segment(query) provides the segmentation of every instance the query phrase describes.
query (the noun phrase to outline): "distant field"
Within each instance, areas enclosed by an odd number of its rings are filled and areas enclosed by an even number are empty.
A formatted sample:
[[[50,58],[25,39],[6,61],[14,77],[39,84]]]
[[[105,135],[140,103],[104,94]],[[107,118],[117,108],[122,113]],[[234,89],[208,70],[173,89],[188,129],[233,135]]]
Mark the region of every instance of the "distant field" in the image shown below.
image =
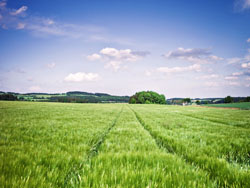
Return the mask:
[[[204,106],[217,107],[232,108],[236,108],[250,110],[250,102],[242,102],[240,103],[231,103],[215,104],[211,104],[201,105]]]
[[[152,105],[106,104],[45,103],[27,102],[0,102],[0,187],[146,187],[250,187],[250,111],[209,108],[199,108],[190,106]]]

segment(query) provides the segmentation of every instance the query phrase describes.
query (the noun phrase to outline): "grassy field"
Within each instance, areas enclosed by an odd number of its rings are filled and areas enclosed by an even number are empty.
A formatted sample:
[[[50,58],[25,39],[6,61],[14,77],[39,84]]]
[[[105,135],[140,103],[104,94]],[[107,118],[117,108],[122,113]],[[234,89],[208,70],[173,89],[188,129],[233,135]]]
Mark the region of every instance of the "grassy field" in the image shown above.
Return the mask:
[[[237,108],[246,110],[250,110],[250,102],[243,102],[239,103],[229,103],[215,104],[211,104],[201,105],[204,106],[215,107],[230,108]]]
[[[161,105],[98,104],[43,103],[25,102],[6,102],[0,101],[0,187],[250,187],[250,111],[225,109],[188,107]]]

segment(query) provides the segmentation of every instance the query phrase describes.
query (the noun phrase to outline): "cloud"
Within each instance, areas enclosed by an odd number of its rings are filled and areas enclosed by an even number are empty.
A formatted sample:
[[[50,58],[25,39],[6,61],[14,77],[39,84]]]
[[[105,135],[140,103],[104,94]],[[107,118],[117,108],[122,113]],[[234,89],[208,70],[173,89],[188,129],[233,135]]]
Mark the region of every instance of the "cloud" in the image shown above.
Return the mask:
[[[130,49],[119,49],[107,47],[100,50],[99,53],[100,54],[96,53],[87,56],[87,59],[91,61],[97,60],[101,60],[105,62],[106,62],[105,68],[110,68],[116,71],[125,66],[122,66],[127,62],[134,62],[139,60],[143,58],[149,54],[149,52],[145,51],[134,51]]]
[[[233,64],[240,63],[243,59],[242,58],[234,57],[235,58],[231,58],[227,59],[228,64]]]
[[[23,23],[18,23],[17,27],[15,28],[18,29],[24,29],[25,28],[25,24]]]
[[[76,73],[71,73],[67,76],[66,76],[64,80],[67,82],[78,82],[91,81],[95,81],[99,79],[100,78],[98,74],[94,73],[86,73],[82,72],[78,72]]]
[[[51,69],[55,68],[56,64],[57,63],[51,62],[53,63],[47,64],[47,66],[50,70]]]
[[[250,81],[250,77],[249,76],[245,79],[248,81]]]
[[[223,79],[228,80],[237,80],[239,78],[236,76],[227,76]]]
[[[10,15],[17,16],[15,15],[19,15],[26,11],[28,8],[27,6],[23,6],[18,9],[12,12],[10,12]]]
[[[26,6],[22,6],[18,9],[12,9],[7,7],[5,0],[0,3],[0,27],[4,29],[24,29],[29,32],[36,36],[56,36],[61,37],[80,38],[87,39],[94,33],[98,33],[104,30],[103,28],[95,26],[89,25],[85,25],[69,24],[55,21],[49,18],[40,17],[31,15],[26,13],[26,10],[29,8]]]
[[[182,48],[178,48],[177,50],[171,51],[163,55],[166,59],[176,59],[183,60],[197,64],[206,64],[217,61],[223,60],[223,58],[213,55],[211,55],[211,53],[208,49],[196,48],[190,48],[186,49]]]
[[[95,53],[91,55],[89,55],[88,54],[87,59],[91,61],[100,60],[101,59],[101,55]]]
[[[150,54],[150,52],[148,51],[133,51],[131,52],[133,55],[137,55],[143,57],[144,57]]]
[[[5,5],[7,4],[6,1],[2,1],[1,3],[0,1],[0,8],[2,9],[7,6]]]
[[[250,8],[250,0],[235,0],[235,8],[240,11],[243,11]]]
[[[241,67],[244,68],[250,68],[250,63],[245,63],[241,64]]]
[[[127,61],[136,61],[145,56],[148,55],[148,52],[142,51],[133,51],[130,49],[123,49],[119,50],[114,48],[110,48],[108,47],[101,50],[100,53],[101,54],[105,57],[112,60]]]
[[[250,38],[248,38],[247,41],[247,43],[250,43]]]
[[[179,73],[183,72],[194,71],[199,72],[201,69],[201,65],[197,64],[193,64],[193,65],[185,67],[171,67],[173,68],[165,67],[159,67],[157,70],[157,71],[165,73]]]
[[[243,72],[236,72],[232,73],[232,76],[240,76],[244,74]]]
[[[238,82],[228,82],[228,85],[233,86],[240,86],[240,83]]]
[[[192,57],[198,57],[206,55],[204,56],[206,56],[210,54],[210,52],[206,49],[195,48],[191,49],[190,47],[190,49],[178,48],[178,49],[173,51],[169,51],[168,53],[164,55],[167,58],[175,58]]]
[[[151,76],[152,74],[152,72],[147,70],[146,72],[145,70],[145,75],[147,76]]]
[[[112,61],[108,62],[105,66],[105,68],[110,68],[114,70],[114,71],[118,71],[121,67],[122,62],[118,61]]]
[[[219,75],[215,74],[210,74],[212,75],[205,75],[198,78],[207,79],[212,79],[219,78]]]
[[[40,86],[31,86],[29,89],[29,91],[34,92],[40,92],[42,90]]]
[[[217,82],[205,82],[205,85],[209,87],[218,87],[220,84]]]

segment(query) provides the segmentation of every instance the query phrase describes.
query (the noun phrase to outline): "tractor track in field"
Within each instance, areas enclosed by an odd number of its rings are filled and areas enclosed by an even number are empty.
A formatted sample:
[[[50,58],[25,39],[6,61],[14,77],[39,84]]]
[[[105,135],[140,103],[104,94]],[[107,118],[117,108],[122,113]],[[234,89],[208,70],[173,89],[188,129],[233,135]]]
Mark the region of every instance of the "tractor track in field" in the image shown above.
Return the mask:
[[[134,114],[136,118],[140,124],[144,129],[145,130],[149,133],[152,138],[156,143],[159,148],[164,150],[165,151],[169,153],[175,153],[173,148],[171,146],[167,145],[159,138],[153,134],[152,135],[152,131],[147,127],[145,123],[136,111],[130,107],[129,108]]]
[[[158,136],[153,134],[151,129],[148,127],[144,121],[136,111],[130,107],[129,106],[130,109],[134,114],[141,125],[151,136],[155,141],[158,147],[166,152],[173,154],[181,158],[187,163],[198,168],[199,169],[209,174],[209,178],[217,182],[219,187],[230,187],[235,185],[232,183],[238,179],[234,177],[233,176],[234,181],[230,180],[231,177],[221,177],[219,171],[215,174],[213,174],[215,173],[210,171],[210,167],[217,167],[215,166],[218,164],[211,164],[211,166],[209,167],[206,167],[206,163],[210,160],[210,157],[209,157],[202,162],[204,163],[198,164],[196,160],[198,159],[199,161],[199,158],[193,160],[187,155],[186,154],[182,154],[178,152],[176,152],[174,148],[164,142],[163,138],[159,137]],[[241,182],[242,186],[244,187],[245,182]],[[226,180],[229,182],[225,184],[223,182]],[[221,178],[224,180],[221,183]]]
[[[190,115],[188,115],[180,113],[175,113],[181,116],[183,116],[193,119],[195,119],[208,122],[213,123],[224,125],[233,127],[238,128],[240,128],[247,129],[247,128],[241,125],[236,125],[220,122],[222,121],[210,120],[206,119]]]
[[[63,187],[78,187],[77,184],[78,186],[81,182],[81,171],[83,167],[84,164],[89,163],[92,158],[97,155],[98,155],[98,151],[101,145],[105,140],[110,131],[111,131],[116,124],[124,108],[124,106],[123,106],[120,111],[112,122],[108,129],[98,136],[96,140],[95,138],[94,144],[91,147],[87,154],[87,156],[85,160],[79,165],[76,165],[71,168],[67,174],[65,178]]]

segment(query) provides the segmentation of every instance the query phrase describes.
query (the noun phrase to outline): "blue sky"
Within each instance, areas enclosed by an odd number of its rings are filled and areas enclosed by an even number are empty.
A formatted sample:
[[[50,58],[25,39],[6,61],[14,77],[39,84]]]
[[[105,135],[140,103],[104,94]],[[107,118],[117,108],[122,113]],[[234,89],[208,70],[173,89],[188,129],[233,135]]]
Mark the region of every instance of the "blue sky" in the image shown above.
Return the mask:
[[[0,0],[0,90],[4,91],[25,92],[65,92],[75,90],[94,92],[104,92],[116,95],[131,95],[140,90],[152,90],[166,95],[167,98],[174,97],[223,97],[227,95],[236,96],[246,96],[250,94],[250,0],[212,0],[206,1],[198,0],[180,1],[168,0],[128,0],[124,1],[112,0],[74,1],[54,0],[38,0],[34,1],[26,0],[10,0],[6,1]]]

